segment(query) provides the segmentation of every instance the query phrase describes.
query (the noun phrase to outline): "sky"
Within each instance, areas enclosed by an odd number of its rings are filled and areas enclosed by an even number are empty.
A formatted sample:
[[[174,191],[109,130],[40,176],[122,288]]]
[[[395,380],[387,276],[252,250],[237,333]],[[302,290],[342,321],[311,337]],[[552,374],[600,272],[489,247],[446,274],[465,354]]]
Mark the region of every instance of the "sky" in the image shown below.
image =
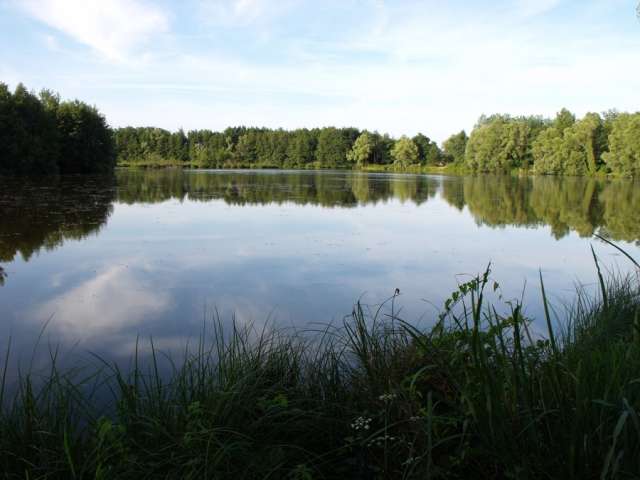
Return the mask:
[[[217,130],[234,125],[281,128],[348,126],[400,135],[421,132],[440,142],[461,129],[470,130],[481,114],[502,113],[552,116],[564,106],[581,115],[589,111],[640,111],[640,21],[636,13],[637,0],[180,0],[0,0],[0,80],[13,88],[19,82],[36,91],[46,87],[60,93],[63,98],[78,98],[97,106],[112,126],[156,126],[172,130],[207,128]]]

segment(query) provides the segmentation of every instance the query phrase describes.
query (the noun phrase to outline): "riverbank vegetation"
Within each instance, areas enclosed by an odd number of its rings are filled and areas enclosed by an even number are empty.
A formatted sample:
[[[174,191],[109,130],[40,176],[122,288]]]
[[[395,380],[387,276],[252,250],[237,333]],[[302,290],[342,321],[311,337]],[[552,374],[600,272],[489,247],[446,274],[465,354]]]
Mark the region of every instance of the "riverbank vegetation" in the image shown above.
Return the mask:
[[[20,83],[12,94],[5,84],[0,83],[0,174],[111,173],[116,161],[119,166],[219,168],[351,169],[404,172],[518,172],[558,175],[596,175],[637,176],[640,172],[640,113],[587,113],[581,120],[564,108],[553,120],[537,116],[494,115],[481,117],[469,135],[462,131],[446,139],[441,146],[424,134],[394,138],[387,134],[336,127],[291,130],[239,127],[228,128],[220,132],[201,130],[172,132],[154,127],[128,127],[111,130],[97,109],[79,101],[61,101],[59,96],[46,90],[35,96]]]
[[[482,116],[468,137],[464,130],[443,141],[442,147],[423,134],[395,139],[386,134],[347,128],[300,129],[292,131],[239,127],[217,132],[206,130],[171,132],[156,128],[124,128],[114,132],[120,166],[186,166],[202,168],[289,168],[302,169],[325,168],[344,168],[374,171],[428,172],[432,171],[459,172],[523,172],[558,175],[587,175],[610,174],[618,176],[634,176],[640,173],[640,113],[632,114],[610,111],[603,114],[589,113],[580,119],[564,108],[552,121],[538,116],[516,117],[505,115]]]
[[[0,174],[21,174],[92,173],[108,173],[112,171],[116,161],[112,132],[105,119],[96,108],[79,101],[62,101],[58,95],[46,90],[37,95],[29,91],[20,83],[12,94],[6,84],[0,83]]]
[[[554,310],[541,278],[540,287],[544,317],[533,322],[517,301],[488,304],[489,296],[499,302],[500,287],[487,271],[459,285],[430,329],[420,329],[398,317],[399,298],[395,294],[382,309],[370,311],[358,304],[342,325],[323,327],[320,332],[256,329],[233,322],[226,329],[218,318],[179,362],[165,361],[150,339],[151,358],[136,355],[129,369],[99,360],[67,372],[57,369],[55,349],[47,372],[23,372],[16,386],[3,381],[0,391],[0,466],[6,478],[148,478],[433,479],[437,478],[616,479],[637,478],[640,473],[640,341],[640,292],[637,275],[605,278],[595,254],[599,295],[580,288],[572,308]],[[4,380],[12,356],[8,350],[1,369]]]
[[[402,137],[396,141],[388,135],[375,132],[361,132],[354,128],[341,128],[301,129],[290,131],[239,127],[217,132],[206,130],[191,131],[186,134],[181,130],[172,132],[156,128],[128,128],[116,130],[114,135],[118,153],[119,165],[130,166],[182,165],[203,168],[288,168],[303,169],[326,168],[362,168],[366,166],[394,167],[401,170],[411,166],[428,166],[445,165],[449,160],[434,141],[423,135],[419,134],[412,138]]]

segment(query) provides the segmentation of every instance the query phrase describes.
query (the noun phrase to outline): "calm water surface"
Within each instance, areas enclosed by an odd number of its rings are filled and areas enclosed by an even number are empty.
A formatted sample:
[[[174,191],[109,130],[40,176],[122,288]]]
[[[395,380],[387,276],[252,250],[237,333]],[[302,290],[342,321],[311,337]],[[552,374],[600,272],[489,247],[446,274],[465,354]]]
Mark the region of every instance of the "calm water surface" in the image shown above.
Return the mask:
[[[596,279],[588,245],[592,244],[611,269],[629,270],[629,265],[615,250],[592,237],[595,232],[607,235],[640,258],[640,183],[572,178],[517,178],[502,176],[453,177],[420,175],[363,174],[347,172],[139,171],[120,170],[115,178],[59,177],[37,182],[0,177],[0,326],[0,340],[12,336],[13,352],[29,353],[46,321],[43,341],[78,351],[92,351],[114,360],[130,356],[137,337],[153,335],[155,344],[166,351],[179,348],[197,333],[216,309],[222,318],[261,324],[268,321],[301,327],[343,319],[357,299],[374,306],[400,288],[403,318],[428,322],[456,284],[493,262],[493,277],[501,283],[504,299],[525,296],[529,316],[540,314],[537,278],[540,267],[557,303],[569,297],[576,280],[591,285]]]

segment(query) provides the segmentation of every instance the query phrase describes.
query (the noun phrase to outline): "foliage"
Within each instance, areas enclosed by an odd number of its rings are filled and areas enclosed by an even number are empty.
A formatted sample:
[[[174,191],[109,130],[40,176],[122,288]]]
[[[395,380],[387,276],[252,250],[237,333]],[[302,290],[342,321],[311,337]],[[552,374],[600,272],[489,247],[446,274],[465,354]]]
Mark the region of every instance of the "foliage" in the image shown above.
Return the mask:
[[[212,334],[202,336],[180,362],[171,359],[167,376],[161,375],[163,358],[150,340],[151,357],[135,356],[128,371],[99,360],[96,369],[88,365],[69,371],[60,371],[53,351],[51,365],[42,377],[35,371],[24,371],[15,386],[7,385],[6,374],[11,352],[7,348],[0,383],[0,467],[5,478],[230,478],[308,478],[435,479],[439,478],[616,479],[636,478],[640,473],[640,390],[637,383],[640,355],[637,331],[640,312],[638,277],[604,279],[595,253],[600,292],[596,298],[579,289],[574,306],[561,318],[555,318],[541,277],[544,335],[536,335],[523,305],[513,301],[500,304],[500,285],[491,279],[489,269],[457,286],[430,330],[421,330],[398,317],[397,292],[374,314],[358,303],[342,326],[329,326],[320,334],[254,328],[233,322],[229,329],[214,318]],[[560,320],[566,328],[553,327]],[[106,395],[107,403],[95,401]]]
[[[370,162],[374,147],[374,141],[372,136],[367,132],[365,131],[359,135],[351,149],[347,154],[347,160],[359,166],[363,166]]]
[[[625,176],[635,176],[640,174],[640,113],[630,114],[619,114],[612,122],[611,127],[611,132],[609,136],[609,151],[603,154],[603,158],[606,163],[608,170],[615,174]]]
[[[317,146],[315,154],[317,163],[330,168],[336,168],[344,165],[347,157],[347,153],[350,149],[353,142],[358,135],[357,129],[338,129],[333,127],[330,127],[319,130]]]
[[[419,150],[414,141],[403,135],[394,145],[391,151],[391,155],[394,160],[394,165],[399,168],[405,168],[418,162],[419,158]]]
[[[445,159],[441,151],[436,142],[433,141],[421,133],[419,133],[411,139],[418,148],[418,157],[420,165],[440,165]]]
[[[468,136],[464,130],[449,137],[448,139],[443,142],[443,153],[446,161],[458,164],[462,164],[464,161],[466,148],[468,140]]]
[[[30,174],[56,173],[58,169],[58,157],[57,153],[59,140],[57,134],[55,116],[50,113],[35,95],[31,93],[21,84],[17,86],[13,95],[5,84],[0,83],[0,173]]]
[[[61,173],[110,173],[115,166],[115,153],[113,147],[113,140],[105,119],[96,109],[76,100],[72,102],[64,102],[59,105],[55,113],[58,127],[60,141],[59,160],[59,169]]]
[[[19,83],[12,95],[5,84],[0,83],[0,174],[101,173],[111,172],[115,164],[115,153],[111,132],[104,117],[93,107],[79,101],[61,102],[58,96],[49,91],[42,91],[39,98]]]
[[[446,139],[442,147],[420,132],[411,139],[404,136],[396,140],[386,134],[333,127],[291,130],[239,127],[231,127],[219,132],[200,130],[172,132],[156,127],[125,127],[111,131],[104,117],[96,108],[79,101],[61,101],[57,94],[44,90],[37,97],[20,83],[12,94],[5,84],[0,83],[0,174],[93,173],[110,173],[117,162],[121,166],[189,166],[202,168],[373,168],[417,171],[454,162],[454,169],[484,172],[496,172],[521,169],[543,174],[592,175],[602,172],[623,176],[640,175],[638,146],[639,114],[620,113],[612,110],[599,114],[589,113],[579,120],[568,110],[562,109],[553,121],[534,116],[513,117],[508,115],[482,116],[468,138],[464,130]]]
[[[540,134],[533,144],[533,154],[536,173],[551,174],[582,175],[596,173],[603,164],[602,157],[607,148],[607,137],[604,123],[599,114],[589,113],[578,122],[567,110],[563,110],[558,115],[552,125]]]
[[[506,171],[518,168],[528,168],[533,161],[532,152],[532,143],[545,126],[545,121],[538,117],[513,117],[506,115],[494,115],[490,117],[481,117],[471,134],[468,141],[465,154],[465,164],[474,171],[486,172],[491,171]]]

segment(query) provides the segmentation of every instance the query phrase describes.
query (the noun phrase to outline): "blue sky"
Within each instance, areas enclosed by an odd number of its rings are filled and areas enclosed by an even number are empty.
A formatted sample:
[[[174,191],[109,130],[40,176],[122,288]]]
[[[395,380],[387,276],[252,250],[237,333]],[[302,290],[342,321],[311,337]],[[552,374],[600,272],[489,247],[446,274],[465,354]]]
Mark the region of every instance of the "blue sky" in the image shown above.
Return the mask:
[[[638,0],[422,0],[159,0],[0,0],[0,80],[13,87],[20,80],[32,89],[51,88],[66,98],[79,98],[98,106],[112,126],[158,126],[170,129],[223,128],[232,124],[289,128],[335,125],[411,135],[420,131],[440,141],[463,128],[470,129],[481,113],[541,114],[550,116],[564,106],[579,114],[610,109],[640,111],[640,23],[634,11]]]

